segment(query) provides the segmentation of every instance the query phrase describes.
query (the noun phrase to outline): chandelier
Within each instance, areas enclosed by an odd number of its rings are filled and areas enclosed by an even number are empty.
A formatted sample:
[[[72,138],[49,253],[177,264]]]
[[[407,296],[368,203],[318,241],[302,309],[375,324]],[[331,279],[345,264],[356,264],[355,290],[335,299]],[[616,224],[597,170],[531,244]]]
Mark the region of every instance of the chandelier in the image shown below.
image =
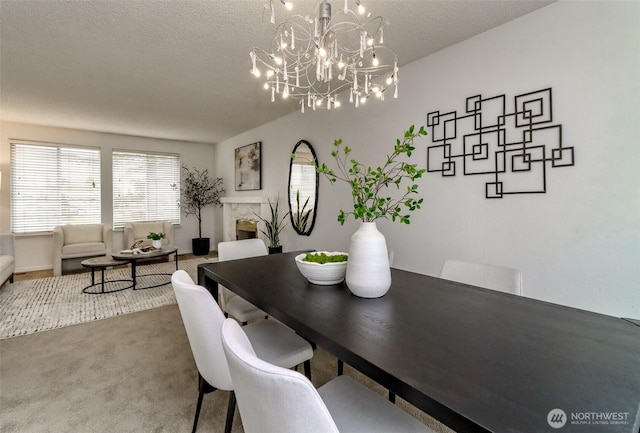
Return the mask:
[[[307,109],[333,109],[342,105],[338,95],[348,91],[347,99],[357,107],[372,97],[382,100],[388,90],[393,89],[394,98],[398,98],[398,70],[396,53],[384,45],[383,20],[381,16],[371,17],[371,13],[366,11],[360,0],[352,0],[351,9],[348,0],[344,0],[344,6],[333,15],[331,4],[326,0],[319,0],[316,16],[294,15],[288,20],[278,25],[268,51],[254,47],[250,53],[251,73],[256,77],[264,80],[264,89],[270,92],[272,103],[278,98],[299,100],[302,114]],[[267,0],[271,13],[271,22],[275,24],[273,0]],[[293,8],[290,1],[280,0],[289,9]]]

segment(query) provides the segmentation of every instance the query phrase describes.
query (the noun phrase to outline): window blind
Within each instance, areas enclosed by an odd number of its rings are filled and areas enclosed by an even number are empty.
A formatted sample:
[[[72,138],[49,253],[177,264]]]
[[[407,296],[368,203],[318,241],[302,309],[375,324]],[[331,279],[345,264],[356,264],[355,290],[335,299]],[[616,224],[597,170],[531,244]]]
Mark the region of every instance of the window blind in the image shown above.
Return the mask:
[[[122,228],[126,222],[153,221],[168,221],[176,224],[180,224],[180,209],[178,205],[180,193],[180,163],[178,155],[121,151],[113,151],[113,228]]]
[[[11,143],[11,228],[13,233],[31,233],[52,231],[55,226],[64,224],[101,223],[100,149],[56,145],[21,143]]]

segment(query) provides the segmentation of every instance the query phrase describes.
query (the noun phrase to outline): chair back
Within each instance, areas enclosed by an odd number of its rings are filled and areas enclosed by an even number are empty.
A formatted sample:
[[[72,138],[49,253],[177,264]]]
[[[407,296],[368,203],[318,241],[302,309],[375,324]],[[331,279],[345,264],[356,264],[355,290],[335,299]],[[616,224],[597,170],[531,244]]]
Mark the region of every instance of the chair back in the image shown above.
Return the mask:
[[[3,234],[0,234],[0,255],[14,256],[14,235],[11,233],[7,233]]]
[[[199,373],[210,385],[216,388],[229,391],[233,389],[233,384],[221,343],[220,331],[225,318],[219,307],[210,293],[203,287],[196,285],[185,270],[177,270],[173,274],[171,279],[176,298],[191,348]]]
[[[500,266],[456,260],[447,260],[442,267],[440,274],[441,278],[481,287],[500,291],[517,295],[522,295],[522,275],[520,271],[516,269]]]
[[[259,256],[267,255],[268,251],[266,246],[262,240],[257,238],[249,239],[231,241],[227,241],[218,243],[218,260],[222,262],[223,261],[233,260]]]
[[[218,261],[222,262],[232,260],[268,255],[268,251],[264,242],[258,238],[252,238],[252,239],[218,242]],[[227,312],[227,302],[236,295],[223,286],[219,284],[218,295],[218,299],[223,310]]]
[[[258,358],[245,332],[234,319],[226,319],[222,327],[222,342],[232,379],[245,433],[338,433],[338,429],[322,399],[310,381],[300,373],[273,365]]]
[[[162,245],[175,245],[174,227],[173,224],[167,221],[146,221],[144,222],[131,222],[125,223],[123,227],[124,239],[124,248],[130,248],[136,241],[143,240],[141,247],[148,246],[152,243],[147,237],[150,232],[160,233],[164,233],[166,238],[162,239]]]

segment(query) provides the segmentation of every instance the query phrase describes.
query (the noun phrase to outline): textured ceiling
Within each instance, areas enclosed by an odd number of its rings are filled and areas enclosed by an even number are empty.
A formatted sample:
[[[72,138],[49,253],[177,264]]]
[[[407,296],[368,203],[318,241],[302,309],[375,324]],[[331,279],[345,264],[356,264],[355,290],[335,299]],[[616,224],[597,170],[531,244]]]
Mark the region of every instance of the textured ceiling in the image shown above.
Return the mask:
[[[157,1],[140,0],[76,1],[0,1],[0,118],[4,120],[135,135],[205,142],[217,142],[267,122],[295,110],[297,106],[291,101],[270,102],[270,98],[250,73],[249,53],[252,47],[268,48],[274,27],[264,12],[265,0]],[[366,0],[366,4],[374,15],[383,15],[388,22],[384,42],[398,54],[400,66],[469,38],[548,4],[554,0],[485,1]],[[297,13],[310,15],[315,8],[316,0],[293,0]],[[285,17],[287,11],[275,0],[277,18]],[[334,0],[334,8],[343,5],[342,0]]]

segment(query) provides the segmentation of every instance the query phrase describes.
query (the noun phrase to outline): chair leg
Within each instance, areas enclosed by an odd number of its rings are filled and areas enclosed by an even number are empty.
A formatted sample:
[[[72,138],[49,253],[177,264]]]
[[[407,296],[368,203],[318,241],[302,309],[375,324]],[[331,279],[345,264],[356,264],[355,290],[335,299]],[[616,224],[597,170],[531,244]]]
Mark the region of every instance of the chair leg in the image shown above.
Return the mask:
[[[395,400],[396,394],[390,391],[388,393],[388,399],[391,403],[395,403]]]
[[[231,390],[229,397],[228,407],[226,419],[225,429],[225,433],[231,433],[233,422],[234,415],[235,411],[236,401],[235,393]]]
[[[199,374],[199,382],[198,387],[199,391],[196,410],[193,424],[192,433],[196,433],[197,425],[202,405],[204,394],[212,392],[216,390],[216,388],[212,386]]]
[[[196,410],[193,424],[192,433],[196,433],[197,425],[201,408],[204,394],[204,390],[200,390],[199,393],[198,397]]]
[[[306,360],[304,363],[304,369],[305,375],[310,381],[311,379],[311,367],[310,360]]]
[[[344,364],[342,360],[338,359],[337,371],[337,375],[339,376],[343,375],[344,368]]]

